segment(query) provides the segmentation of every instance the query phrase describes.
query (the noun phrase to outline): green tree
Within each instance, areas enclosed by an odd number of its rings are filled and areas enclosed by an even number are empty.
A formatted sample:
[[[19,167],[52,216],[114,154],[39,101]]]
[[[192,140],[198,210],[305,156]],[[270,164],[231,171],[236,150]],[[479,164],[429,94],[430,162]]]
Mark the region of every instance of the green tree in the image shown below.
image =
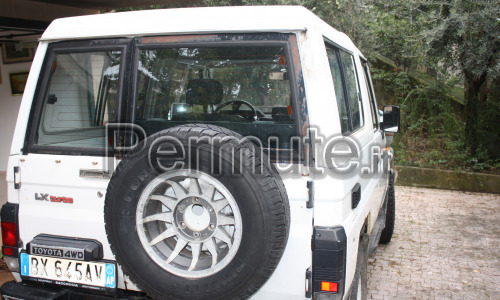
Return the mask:
[[[338,30],[347,34],[371,62],[371,68],[379,104],[397,104],[402,106],[402,131],[396,137],[394,145],[396,151],[407,152],[406,160],[398,163],[435,167],[475,169],[475,165],[493,165],[500,169],[500,160],[494,161],[499,156],[500,126],[500,68],[499,64],[500,38],[500,3],[496,0],[303,0],[202,0],[185,4],[148,6],[144,9],[184,6],[269,5],[301,5],[307,8]],[[465,93],[465,109],[452,99],[462,98]],[[463,145],[467,145],[468,152],[462,151]]]
[[[478,134],[479,114],[481,103],[479,96],[481,87],[489,80],[494,80],[500,76],[500,18],[500,5],[499,1],[477,0],[450,0],[435,2],[434,8],[431,12],[433,16],[432,28],[427,33],[429,49],[429,55],[436,57],[440,57],[445,64],[444,67],[451,71],[456,70],[463,74],[465,93],[465,120],[466,124],[465,131],[465,144],[471,156],[475,156],[479,142]]]

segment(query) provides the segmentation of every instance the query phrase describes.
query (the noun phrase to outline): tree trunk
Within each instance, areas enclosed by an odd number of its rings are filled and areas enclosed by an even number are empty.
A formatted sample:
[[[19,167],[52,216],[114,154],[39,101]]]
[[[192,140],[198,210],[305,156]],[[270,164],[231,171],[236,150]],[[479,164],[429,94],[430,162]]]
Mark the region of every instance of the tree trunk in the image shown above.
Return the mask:
[[[481,76],[478,78],[464,72],[465,74],[465,124],[465,145],[467,148],[470,157],[475,157],[478,146],[479,139],[478,132],[478,126],[479,122],[478,118],[479,108],[479,92],[481,87],[485,80],[485,76]]]

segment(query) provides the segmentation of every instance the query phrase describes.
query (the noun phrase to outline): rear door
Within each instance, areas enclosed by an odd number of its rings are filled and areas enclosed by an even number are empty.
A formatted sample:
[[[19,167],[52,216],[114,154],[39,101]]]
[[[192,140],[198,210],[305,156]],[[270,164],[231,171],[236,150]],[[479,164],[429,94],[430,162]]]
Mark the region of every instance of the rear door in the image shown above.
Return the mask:
[[[358,201],[368,201],[360,207],[369,207],[375,214],[380,201],[382,192],[380,188],[382,162],[380,153],[382,137],[378,129],[378,123],[374,116],[374,108],[372,104],[373,92],[368,91],[370,87],[366,80],[366,74],[359,66],[357,62],[358,55],[326,41],[326,49],[336,95],[342,136],[347,139],[351,139],[358,146],[357,168],[342,178],[344,185],[345,196],[350,200],[352,195]],[[359,214],[358,203],[353,203],[352,207],[355,214]]]
[[[387,164],[386,166],[383,159],[387,159],[387,150],[385,146],[385,138],[380,127],[378,109],[369,67],[368,62],[362,58],[361,61],[363,68],[362,72],[363,74],[364,80],[367,92],[367,98],[369,103],[371,119],[371,126],[373,134],[373,138],[374,146],[371,157],[373,164],[375,179],[377,182],[373,195],[374,201],[380,205],[377,208],[383,203],[388,180]],[[379,210],[374,210],[373,213],[376,214]]]
[[[104,198],[110,174],[114,171],[113,165],[109,165],[106,157],[112,157],[113,153],[107,133],[106,124],[120,122],[123,114],[121,102],[126,98],[128,91],[123,88],[128,73],[126,69],[130,40],[113,40],[66,42],[53,43],[49,45],[35,94],[25,145],[19,164],[22,175],[20,194],[20,234],[25,245],[39,234],[46,234],[97,239],[104,245],[104,258],[112,259],[112,254],[107,243],[104,226],[103,215]]]

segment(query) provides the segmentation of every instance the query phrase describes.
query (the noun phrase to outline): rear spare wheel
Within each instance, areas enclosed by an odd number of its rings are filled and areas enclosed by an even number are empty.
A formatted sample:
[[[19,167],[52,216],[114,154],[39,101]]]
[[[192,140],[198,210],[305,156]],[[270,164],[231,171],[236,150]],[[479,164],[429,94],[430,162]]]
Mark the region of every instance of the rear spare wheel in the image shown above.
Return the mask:
[[[286,192],[279,176],[264,154],[250,142],[242,142],[242,137],[234,132],[220,127],[208,125],[185,125],[165,130],[148,138],[137,151],[127,155],[120,163],[112,177],[107,191],[105,203],[105,216],[106,230],[111,247],[123,270],[137,286],[153,298],[188,299],[248,298],[265,283],[276,267],[282,255],[287,239],[289,227],[289,206]],[[168,154],[155,157],[155,153]]]

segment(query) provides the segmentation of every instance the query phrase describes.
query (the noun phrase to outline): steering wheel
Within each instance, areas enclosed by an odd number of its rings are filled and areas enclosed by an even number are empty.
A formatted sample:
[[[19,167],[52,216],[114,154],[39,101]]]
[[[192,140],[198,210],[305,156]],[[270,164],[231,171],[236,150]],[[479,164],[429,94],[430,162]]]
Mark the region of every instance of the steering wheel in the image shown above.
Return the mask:
[[[232,105],[232,111],[233,113],[251,120],[258,120],[258,114],[256,110],[252,105],[252,104],[246,101],[242,100],[233,100],[224,103],[217,107],[217,108],[214,113],[219,113],[222,109],[223,107],[227,106]],[[244,105],[248,106],[251,110],[253,116],[243,115],[240,112],[240,108],[243,104]]]

